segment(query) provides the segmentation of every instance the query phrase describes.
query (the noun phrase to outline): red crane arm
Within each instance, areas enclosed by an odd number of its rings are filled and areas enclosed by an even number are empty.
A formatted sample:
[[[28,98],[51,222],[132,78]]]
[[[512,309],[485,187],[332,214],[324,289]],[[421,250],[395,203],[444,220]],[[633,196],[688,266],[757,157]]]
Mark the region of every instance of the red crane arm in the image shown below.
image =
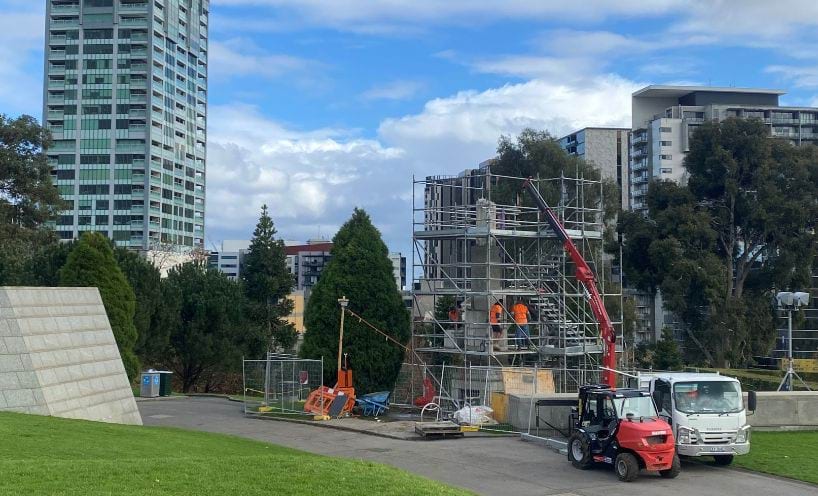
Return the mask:
[[[616,379],[613,371],[616,367],[616,334],[596,284],[596,278],[591,268],[581,254],[552,209],[547,204],[529,177],[524,183],[524,187],[533,199],[551,227],[563,244],[564,249],[570,257],[576,268],[576,278],[582,285],[587,293],[591,309],[600,326],[600,332],[603,342],[603,363],[602,382],[608,385],[612,388],[616,388]]]

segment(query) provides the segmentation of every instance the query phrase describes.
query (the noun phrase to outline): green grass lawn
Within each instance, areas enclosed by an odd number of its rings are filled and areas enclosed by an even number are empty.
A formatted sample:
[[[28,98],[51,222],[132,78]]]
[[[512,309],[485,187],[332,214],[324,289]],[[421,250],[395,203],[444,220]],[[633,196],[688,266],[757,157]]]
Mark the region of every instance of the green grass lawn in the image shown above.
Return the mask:
[[[797,432],[752,432],[751,437],[751,452],[747,455],[734,457],[734,465],[751,470],[782,476],[818,484],[818,459],[815,455],[815,451],[818,446],[818,431],[799,431]]]
[[[463,495],[472,493],[452,488],[381,464],[326,457],[236,437],[166,428],[126,426],[0,412],[0,494],[51,495],[272,495],[361,494],[398,495],[407,494],[436,495]]]

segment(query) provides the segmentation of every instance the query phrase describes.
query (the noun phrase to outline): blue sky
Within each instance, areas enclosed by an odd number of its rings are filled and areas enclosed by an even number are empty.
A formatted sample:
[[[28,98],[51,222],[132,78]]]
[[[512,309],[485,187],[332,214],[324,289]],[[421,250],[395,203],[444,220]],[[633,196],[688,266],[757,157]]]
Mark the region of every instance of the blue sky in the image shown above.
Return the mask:
[[[818,1],[697,1],[437,0],[211,0],[210,102],[208,130],[207,243],[211,249],[225,239],[249,238],[261,204],[268,203],[281,236],[290,240],[332,235],[356,205],[368,209],[390,247],[410,254],[412,175],[454,174],[491,156],[500,134],[514,134],[524,127],[536,127],[558,136],[588,125],[629,125],[630,92],[647,84],[678,83],[787,89],[783,104],[818,105]],[[42,53],[45,2],[38,0],[0,0],[0,113],[41,115]]]

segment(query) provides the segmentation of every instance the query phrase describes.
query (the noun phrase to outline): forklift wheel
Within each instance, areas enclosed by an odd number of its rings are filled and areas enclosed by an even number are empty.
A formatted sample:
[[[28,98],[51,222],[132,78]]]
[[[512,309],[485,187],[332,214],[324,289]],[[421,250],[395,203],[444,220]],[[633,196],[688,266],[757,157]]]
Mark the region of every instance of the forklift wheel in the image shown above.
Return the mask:
[[[567,449],[568,453],[568,457],[574,467],[582,470],[590,468],[592,465],[592,459],[589,442],[586,436],[581,432],[575,432],[569,439]]]
[[[624,482],[631,482],[637,479],[639,475],[639,463],[636,457],[633,454],[626,452],[618,454],[615,460],[615,470],[619,479]]]
[[[681,470],[680,460],[678,455],[674,455],[672,462],[671,468],[666,470],[658,471],[663,478],[667,478],[671,479],[676,478],[679,474]]]

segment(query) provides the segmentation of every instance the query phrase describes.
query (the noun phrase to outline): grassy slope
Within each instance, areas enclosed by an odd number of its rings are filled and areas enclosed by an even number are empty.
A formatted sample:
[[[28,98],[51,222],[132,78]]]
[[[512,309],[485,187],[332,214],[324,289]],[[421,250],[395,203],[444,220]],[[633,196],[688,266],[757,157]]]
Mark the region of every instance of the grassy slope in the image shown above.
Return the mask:
[[[380,464],[323,457],[264,443],[228,436],[174,429],[124,426],[6,413],[0,414],[0,494],[143,495],[260,495],[283,494],[302,495],[330,494],[337,495],[361,493],[391,495],[405,494],[452,495],[470,494]]]
[[[818,484],[818,457],[815,457],[815,450],[818,445],[818,431],[803,431],[801,432],[753,432],[751,439],[751,452],[747,455],[739,456],[734,459],[734,465],[752,470],[801,480]]]

